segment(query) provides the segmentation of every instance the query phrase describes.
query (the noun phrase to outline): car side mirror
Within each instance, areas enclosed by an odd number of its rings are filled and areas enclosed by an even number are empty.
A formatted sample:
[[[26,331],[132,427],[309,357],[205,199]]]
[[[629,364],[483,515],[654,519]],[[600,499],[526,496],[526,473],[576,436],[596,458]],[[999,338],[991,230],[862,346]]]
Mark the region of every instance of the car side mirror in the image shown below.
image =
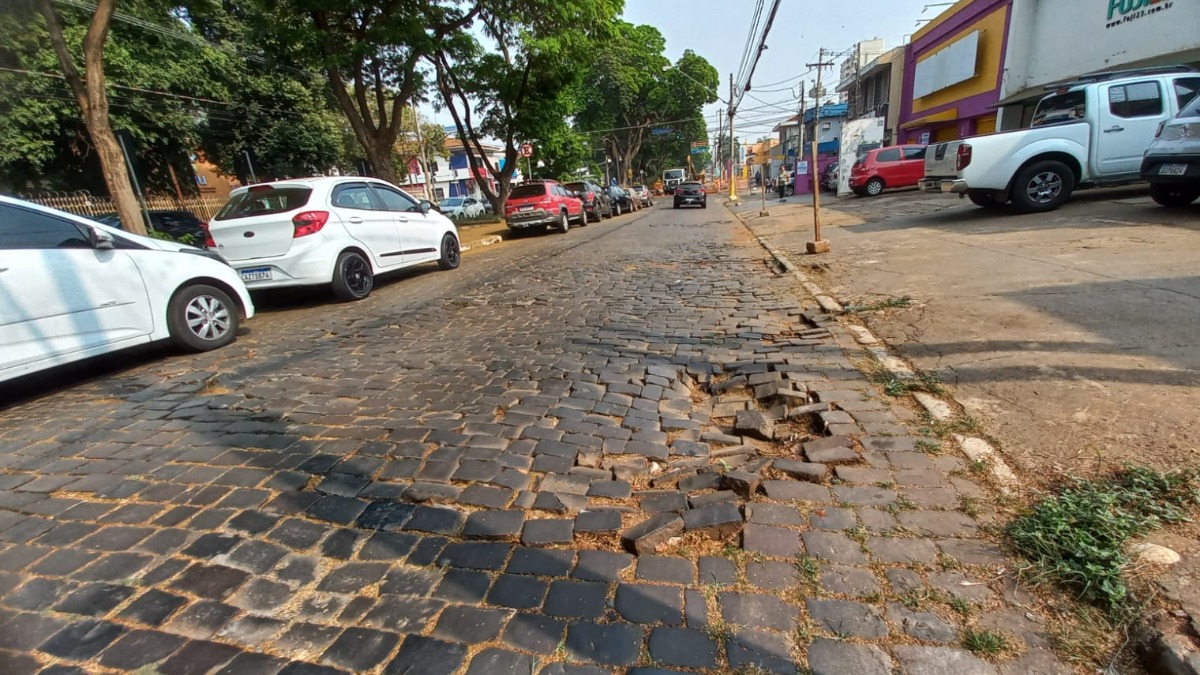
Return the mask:
[[[427,200],[421,200],[419,203],[419,208],[422,214],[428,214],[432,208],[432,204]]]
[[[109,233],[98,228],[89,228],[91,234],[92,244],[95,249],[102,250],[110,250],[115,248],[115,241],[113,236]]]

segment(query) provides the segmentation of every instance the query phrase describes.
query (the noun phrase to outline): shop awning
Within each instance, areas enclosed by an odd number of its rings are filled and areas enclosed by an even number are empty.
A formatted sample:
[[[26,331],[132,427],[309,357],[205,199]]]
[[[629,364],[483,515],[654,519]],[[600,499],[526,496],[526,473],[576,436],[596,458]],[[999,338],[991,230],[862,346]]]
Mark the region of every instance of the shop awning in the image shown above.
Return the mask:
[[[931,124],[957,120],[958,114],[956,108],[951,108],[938,113],[933,114],[913,120],[901,125],[901,128],[906,130],[924,126]]]

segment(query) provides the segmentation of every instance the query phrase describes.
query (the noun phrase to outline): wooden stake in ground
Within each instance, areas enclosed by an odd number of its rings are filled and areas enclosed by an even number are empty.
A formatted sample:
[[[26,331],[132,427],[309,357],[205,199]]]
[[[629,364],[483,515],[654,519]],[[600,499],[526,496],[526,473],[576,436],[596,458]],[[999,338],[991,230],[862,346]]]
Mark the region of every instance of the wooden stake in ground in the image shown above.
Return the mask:
[[[822,239],[820,219],[820,181],[818,167],[818,141],[822,108],[821,101],[822,68],[833,64],[824,62],[824,48],[819,51],[818,63],[814,64],[807,64],[810,68],[815,67],[817,71],[814,114],[814,131],[811,141],[811,154],[813,185],[813,205],[814,241],[806,243],[806,251],[811,254],[830,252],[829,241]]]
[[[79,74],[65,41],[62,22],[50,0],[39,0],[38,5],[45,19],[51,42],[65,77],[80,107],[82,116],[100,161],[103,177],[124,229],[135,234],[147,235],[146,226],[125,167],[122,150],[110,125],[109,110],[103,67],[103,51],[117,0],[99,0],[83,41],[84,77]]]

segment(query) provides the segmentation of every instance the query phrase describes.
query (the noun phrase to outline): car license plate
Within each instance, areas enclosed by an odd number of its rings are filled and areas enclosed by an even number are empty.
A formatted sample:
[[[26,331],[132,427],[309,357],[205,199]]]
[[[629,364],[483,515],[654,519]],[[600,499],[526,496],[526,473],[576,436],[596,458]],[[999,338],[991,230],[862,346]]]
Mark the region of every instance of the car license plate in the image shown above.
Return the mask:
[[[1159,175],[1182,176],[1186,174],[1187,164],[1164,164],[1160,166]]]
[[[255,281],[272,280],[272,272],[270,268],[255,268],[253,269],[246,269],[240,270],[240,275],[243,281]]]
[[[530,205],[531,206],[520,206],[518,209],[519,212],[527,212],[532,211],[534,210],[534,206]]]

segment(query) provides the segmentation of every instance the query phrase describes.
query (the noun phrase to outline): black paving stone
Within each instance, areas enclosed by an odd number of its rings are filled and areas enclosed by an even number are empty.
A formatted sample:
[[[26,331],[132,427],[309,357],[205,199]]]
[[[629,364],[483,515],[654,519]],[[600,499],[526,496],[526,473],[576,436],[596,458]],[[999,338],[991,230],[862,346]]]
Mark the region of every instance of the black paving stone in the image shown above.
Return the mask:
[[[442,577],[440,571],[434,569],[393,567],[386,574],[380,587],[380,594],[426,596]]]
[[[726,558],[707,556],[699,558],[698,565],[698,582],[703,585],[712,584],[731,585],[737,583],[737,571],[736,566],[733,562]]]
[[[10,614],[5,613],[6,619],[0,620],[0,648],[5,648],[27,652],[31,651],[40,644],[46,641],[47,636],[53,635],[65,627],[66,621],[55,617],[37,613],[22,612]]]
[[[455,605],[446,608],[441,615],[433,631],[434,636],[452,641],[473,644],[489,642],[497,636],[512,613],[512,610],[489,609]]]
[[[607,583],[559,580],[551,583],[543,608],[544,612],[553,616],[572,618],[598,618],[604,614],[608,589]]]
[[[571,576],[578,579],[597,581],[617,581],[623,571],[633,565],[635,558],[630,554],[602,551],[584,550],[580,551],[577,564]]]
[[[612,671],[608,669],[592,666],[576,664],[571,664],[558,662],[545,665],[538,673],[538,675],[610,675]],[[640,675],[640,669],[631,669],[628,673]],[[660,671],[662,672],[654,675],[676,675],[665,671]]]
[[[487,600],[489,604],[516,609],[530,609],[540,607],[547,592],[548,583],[534,577],[504,574],[498,577],[487,596]]]
[[[773,596],[762,594],[736,593],[728,592],[719,594],[719,604],[724,620],[728,623],[746,627],[770,629],[789,633],[795,629],[799,609]]]
[[[110,553],[73,575],[73,577],[85,581],[115,581],[138,576],[142,569],[152,561],[151,556],[132,552]]]
[[[122,551],[132,548],[155,531],[149,528],[121,526],[111,526],[103,528],[80,542],[80,547],[91,548],[109,551]]]
[[[472,569],[487,570],[499,570],[503,565],[513,547],[511,544],[482,542],[461,542],[448,545],[438,559],[438,565]]]
[[[171,587],[202,597],[219,600],[225,597],[249,576],[246,572],[232,568],[218,565],[207,565],[198,563],[192,565],[171,583]]]
[[[76,584],[65,580],[36,577],[31,579],[4,597],[3,604],[8,607],[21,610],[34,611],[40,611],[49,607],[56,601],[76,587]]]
[[[287,665],[286,661],[280,658],[258,653],[245,652],[240,654],[218,671],[214,675],[277,675],[282,668]]]
[[[137,549],[161,555],[171,554],[178,550],[188,539],[190,535],[189,530],[175,528],[160,530],[138,544]]]
[[[440,534],[457,534],[461,529],[465,520],[465,514],[455,509],[446,507],[424,506],[417,506],[409,520],[404,524],[403,529]]]
[[[227,556],[227,560],[231,565],[249,570],[258,573],[265,573],[287,554],[287,550],[279,546],[261,540],[250,540],[244,542],[240,545]]]
[[[149,589],[118,614],[119,618],[151,626],[158,626],[176,610],[187,602],[186,598],[156,589]]]
[[[531,614],[518,612],[509,621],[504,630],[502,641],[510,646],[537,654],[551,655],[555,652],[562,640],[566,622],[539,614]]]
[[[313,557],[300,555],[290,555],[281,562],[273,574],[282,581],[304,584],[309,583],[315,579],[317,559]]]
[[[368,586],[378,583],[389,568],[386,563],[378,562],[366,563],[360,562],[337,565],[318,585],[317,590],[326,592],[343,593],[355,593]]]
[[[236,593],[231,597],[230,602],[236,606],[251,610],[263,611],[272,610],[286,601],[295,594],[288,585],[272,581],[266,578],[259,577],[252,579]]]
[[[128,586],[105,583],[96,583],[79,588],[66,597],[54,607],[55,611],[67,613],[100,616],[106,614],[134,594],[135,589]]]
[[[672,626],[682,625],[684,604],[682,588],[675,586],[621,583],[617,587],[615,599],[615,608],[624,618],[635,623],[654,624],[660,623]]]
[[[569,571],[574,561],[575,552],[568,550],[552,550],[518,547],[513,553],[505,571],[511,574],[530,574],[542,576],[565,576]]]
[[[681,558],[675,558],[663,556],[643,556],[638,559],[636,577],[640,581],[653,581],[682,584],[692,584],[695,576],[695,568],[691,561]]]
[[[306,510],[307,514],[315,519],[341,524],[349,524],[354,522],[366,508],[368,502],[358,499],[331,495],[326,496],[315,502]]]
[[[524,523],[525,515],[523,511],[517,510],[481,510],[468,515],[463,531],[463,537],[470,539],[493,540],[515,540],[521,532]]]
[[[376,532],[364,543],[358,554],[358,558],[362,560],[372,560],[395,561],[403,558],[411,552],[416,544],[420,541],[417,536],[409,533],[387,532]]]
[[[304,550],[313,546],[327,532],[328,528],[319,524],[295,518],[290,518],[278,524],[266,537],[294,550]]]
[[[294,622],[287,631],[275,641],[276,648],[288,653],[298,653],[315,654],[321,652],[334,642],[334,641],[343,630],[339,627],[312,623]]]
[[[187,643],[171,657],[156,667],[157,671],[163,675],[204,675],[217,668],[222,666],[238,655],[240,650],[230,646],[205,640],[195,640]]]
[[[92,619],[72,624],[47,639],[40,647],[40,651],[57,657],[82,661],[92,658],[124,633],[125,629],[117,624]]]
[[[407,560],[409,564],[418,565],[431,565],[438,557],[449,541],[443,537],[431,536],[425,536],[414,547]]]
[[[411,504],[382,501],[372,501],[358,517],[358,526],[366,529],[385,530],[400,530],[411,516],[417,507]]]
[[[71,574],[96,559],[96,553],[77,549],[62,549],[51,553],[37,563],[30,567],[30,571],[39,574],[58,576],[63,576]]]
[[[495,648],[489,648],[480,652],[473,657],[468,668],[466,675],[527,675],[533,672],[535,662],[529,655]]]
[[[579,513],[575,520],[575,533],[610,533],[618,531],[622,524],[621,512],[615,509],[605,509],[601,508],[585,510]]]
[[[215,601],[203,600],[194,603],[177,613],[167,625],[171,632],[198,638],[208,638],[215,634],[225,626],[238,612],[236,607]]]
[[[356,672],[362,672],[370,670],[380,663],[388,656],[399,641],[397,634],[362,628],[352,627],[344,631],[320,658],[323,663]]]
[[[716,667],[717,655],[717,644],[705,632],[681,628],[659,627],[651,632],[648,645],[650,656],[654,662],[669,666],[708,670]]]
[[[384,629],[402,629],[407,632],[423,632],[425,627],[445,605],[441,600],[392,595],[381,597],[374,608],[363,617],[359,623],[366,626]]]
[[[465,659],[467,649],[465,645],[418,635],[408,635],[404,640],[396,656],[384,670],[385,675],[447,675],[457,671]]]
[[[490,577],[485,572],[454,568],[447,570],[441,581],[432,592],[432,596],[452,602],[459,602],[474,603],[482,601],[491,583]]]
[[[157,631],[143,630],[135,630],[127,633],[105,650],[99,660],[100,665],[122,670],[135,670],[164,659],[185,642],[184,638]]]
[[[164,582],[172,578],[188,566],[188,560],[181,558],[170,558],[165,560],[158,566],[142,575],[139,581],[143,585],[150,586]]]
[[[370,478],[366,476],[343,473],[331,473],[314,488],[319,492],[324,494],[352,498],[357,496],[370,482]]]
[[[359,533],[348,529],[335,529],[321,544],[321,552],[324,556],[341,560],[349,560],[353,554],[360,537]]]
[[[525,521],[521,537],[521,543],[527,546],[545,546],[572,543],[574,534],[574,519],[533,519]]]
[[[567,652],[570,658],[612,666],[624,666],[631,665],[637,661],[641,652],[642,630],[633,624],[621,623],[600,624],[587,621],[581,621],[570,624],[567,629],[566,646]]]
[[[726,640],[727,656],[730,667],[741,670],[750,670],[756,668],[781,675],[796,675],[798,671],[792,658],[789,640],[780,634],[751,630],[740,630],[735,633],[732,640]]]

